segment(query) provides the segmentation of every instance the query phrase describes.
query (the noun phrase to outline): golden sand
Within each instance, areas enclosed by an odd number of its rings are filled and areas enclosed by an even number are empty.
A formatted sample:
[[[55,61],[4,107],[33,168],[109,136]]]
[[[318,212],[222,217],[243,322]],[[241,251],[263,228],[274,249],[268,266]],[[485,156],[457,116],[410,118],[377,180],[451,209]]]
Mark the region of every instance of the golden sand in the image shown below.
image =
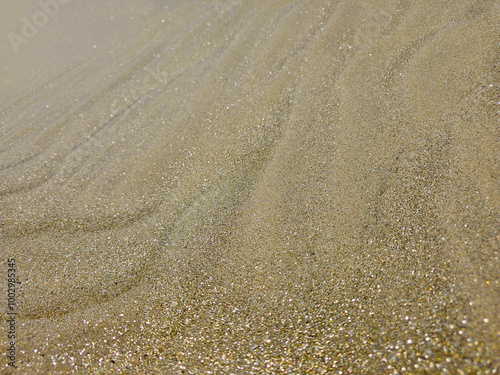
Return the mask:
[[[31,22],[43,8],[32,0],[0,1],[0,196],[1,292],[7,310],[7,258],[15,258],[17,277],[16,373],[244,374],[277,373],[299,374],[399,373],[500,373],[499,145],[500,73],[499,30],[500,2],[492,0],[434,0],[188,1],[88,0],[59,5],[43,24],[39,14],[36,35],[23,36],[23,16]],[[0,372],[11,370],[6,349],[1,352]],[[1,341],[7,346],[7,315],[2,315]]]

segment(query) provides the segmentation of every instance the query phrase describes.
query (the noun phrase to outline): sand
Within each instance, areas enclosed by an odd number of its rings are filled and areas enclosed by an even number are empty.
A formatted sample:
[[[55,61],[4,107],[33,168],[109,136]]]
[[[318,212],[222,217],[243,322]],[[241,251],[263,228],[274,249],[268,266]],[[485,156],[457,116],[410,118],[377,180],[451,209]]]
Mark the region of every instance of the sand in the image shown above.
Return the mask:
[[[219,1],[89,0],[63,3],[46,10],[34,0],[0,1],[0,244],[3,305],[7,311],[7,258],[16,259],[16,371],[8,366],[7,349],[1,351],[0,372],[65,374],[72,373],[186,374],[303,373],[319,374],[376,373],[500,373],[499,143],[500,75],[499,29],[500,3],[493,0],[403,0]],[[8,315],[4,313],[0,330],[2,345],[8,348]],[[39,25],[27,30],[26,21]]]

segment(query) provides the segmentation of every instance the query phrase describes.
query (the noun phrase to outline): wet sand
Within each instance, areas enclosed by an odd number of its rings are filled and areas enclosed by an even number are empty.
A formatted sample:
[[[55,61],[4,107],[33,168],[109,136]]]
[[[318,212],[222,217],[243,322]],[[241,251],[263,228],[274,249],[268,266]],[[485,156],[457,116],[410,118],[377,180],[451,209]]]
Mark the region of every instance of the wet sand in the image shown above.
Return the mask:
[[[499,32],[500,4],[495,1],[354,1],[187,1],[87,0],[58,5],[44,20],[42,7],[33,0],[1,1],[0,32],[0,238],[3,269],[2,296],[7,296],[7,258],[15,258],[17,277],[16,373],[124,373],[136,374],[257,373],[479,373],[500,373],[499,145],[500,73]],[[7,346],[7,315],[2,315],[1,338]],[[9,371],[6,349],[1,352],[0,372]],[[23,28],[23,17],[40,25],[35,31]]]

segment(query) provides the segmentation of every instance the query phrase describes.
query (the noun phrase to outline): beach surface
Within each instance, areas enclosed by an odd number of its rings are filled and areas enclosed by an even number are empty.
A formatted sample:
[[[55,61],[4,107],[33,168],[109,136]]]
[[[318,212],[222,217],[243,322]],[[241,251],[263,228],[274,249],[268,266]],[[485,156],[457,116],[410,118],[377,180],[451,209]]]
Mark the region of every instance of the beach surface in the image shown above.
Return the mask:
[[[353,0],[269,1],[93,0],[71,1],[0,0],[0,238],[2,303],[0,373],[257,374],[303,374],[500,373],[500,115],[500,2],[492,0]],[[9,364],[9,306],[15,307],[15,370]],[[8,259],[15,260],[15,304],[8,303]]]

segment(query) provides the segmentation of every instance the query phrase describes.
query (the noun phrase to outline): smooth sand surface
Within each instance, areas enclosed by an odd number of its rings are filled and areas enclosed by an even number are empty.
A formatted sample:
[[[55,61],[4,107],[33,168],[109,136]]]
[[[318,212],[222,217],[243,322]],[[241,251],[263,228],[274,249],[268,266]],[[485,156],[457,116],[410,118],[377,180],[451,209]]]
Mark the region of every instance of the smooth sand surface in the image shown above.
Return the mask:
[[[80,0],[61,5],[45,20],[36,0],[0,1],[0,237],[2,306],[7,307],[7,257],[15,257],[18,276],[17,373],[125,373],[135,374],[256,373],[409,373],[500,373],[500,217],[499,212],[500,2],[493,0],[383,0],[237,1]],[[41,26],[21,42],[11,44],[12,33],[23,36],[23,17],[32,20],[34,15]],[[7,316],[2,314],[1,342],[7,346]],[[1,351],[0,373],[8,369],[7,349]]]

